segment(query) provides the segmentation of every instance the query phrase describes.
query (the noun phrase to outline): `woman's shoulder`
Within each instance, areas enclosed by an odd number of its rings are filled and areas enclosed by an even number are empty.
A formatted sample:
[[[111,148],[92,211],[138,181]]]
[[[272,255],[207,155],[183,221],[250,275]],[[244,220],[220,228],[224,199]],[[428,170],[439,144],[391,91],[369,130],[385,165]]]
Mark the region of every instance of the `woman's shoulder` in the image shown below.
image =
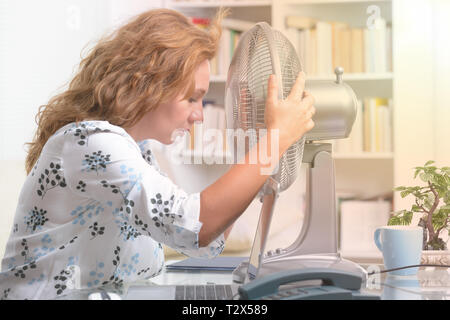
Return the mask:
[[[112,124],[107,121],[93,120],[88,120],[84,121],[78,122],[73,122],[66,125],[62,127],[56,131],[55,135],[72,135],[79,138],[79,145],[84,145],[88,137],[93,134],[98,133],[107,133],[118,134],[126,138],[129,137],[127,133],[122,127],[118,126]]]
[[[49,143],[55,147],[60,146],[61,150],[66,149],[74,149],[81,148],[86,150],[98,147],[100,145],[113,145],[118,147],[125,145],[133,150],[140,151],[139,147],[132,137],[121,127],[112,124],[107,121],[93,120],[88,121],[72,122],[58,129],[49,140]]]

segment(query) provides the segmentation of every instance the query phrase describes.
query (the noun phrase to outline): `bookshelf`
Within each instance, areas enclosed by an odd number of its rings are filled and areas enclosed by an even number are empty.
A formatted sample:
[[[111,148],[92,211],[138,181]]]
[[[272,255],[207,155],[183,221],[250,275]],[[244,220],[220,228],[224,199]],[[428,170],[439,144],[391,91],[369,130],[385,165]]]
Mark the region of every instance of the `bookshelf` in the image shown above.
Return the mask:
[[[393,73],[391,72],[387,72],[385,73],[354,73],[344,74],[342,79],[346,82],[363,81],[371,81],[382,80],[391,81],[393,78]],[[335,80],[336,76],[335,74],[331,74],[329,75],[313,75],[306,78],[309,80]]]
[[[393,81],[393,72],[387,72],[385,73],[356,73],[344,74],[343,79],[345,82],[352,83],[356,81]],[[328,80],[332,81],[335,80],[336,76],[334,73],[329,75],[313,75],[307,76],[307,80]],[[226,75],[211,75],[210,81],[213,83],[226,83]]]
[[[231,7],[231,18],[253,22],[266,21],[289,37],[291,41],[295,41],[290,36],[291,28],[287,25],[286,16],[297,16],[308,17],[319,21],[340,22],[347,24],[349,28],[362,28],[366,27],[368,17],[374,13],[367,8],[374,5],[389,26],[392,22],[392,8],[391,1],[386,1],[314,0],[240,1],[199,1],[166,1],[167,6],[181,11],[186,14],[192,14],[197,16],[210,17],[219,6]],[[334,159],[338,175],[344,179],[336,179],[336,190],[345,189],[346,193],[349,185],[354,185],[355,191],[367,190],[367,195],[380,194],[386,195],[393,189],[393,163],[396,154],[393,149],[376,152],[368,152],[364,150],[353,152],[344,149],[340,151],[335,145]],[[344,73],[343,79],[353,88],[358,98],[362,100],[367,97],[382,97],[388,99],[393,99],[393,87],[394,73],[390,69],[383,72],[370,72]],[[226,74],[220,73],[211,75],[210,88],[206,100],[223,101],[226,81]],[[307,80],[334,80],[335,76],[331,74],[315,74],[307,73]],[[381,173],[387,171],[387,174],[380,174],[379,182],[375,184],[367,182],[369,177],[368,172],[377,172]],[[353,164],[352,170],[357,174],[346,174],[349,162]],[[346,176],[355,176],[356,180],[347,181]]]
[[[173,8],[177,8],[181,9],[186,8],[190,9],[193,8],[216,8],[221,6],[233,8],[244,7],[261,7],[265,6],[270,7],[272,4],[272,0],[257,0],[249,1],[231,0],[227,1],[221,0],[214,0],[204,1],[194,0],[192,1],[166,1],[166,6]]]
[[[393,159],[394,155],[392,152],[380,152],[374,153],[370,152],[350,153],[346,153],[340,152],[342,153],[337,153],[333,154],[333,158],[337,160],[344,159],[342,160],[349,159],[358,159],[362,160],[367,159],[365,160],[376,159]]]

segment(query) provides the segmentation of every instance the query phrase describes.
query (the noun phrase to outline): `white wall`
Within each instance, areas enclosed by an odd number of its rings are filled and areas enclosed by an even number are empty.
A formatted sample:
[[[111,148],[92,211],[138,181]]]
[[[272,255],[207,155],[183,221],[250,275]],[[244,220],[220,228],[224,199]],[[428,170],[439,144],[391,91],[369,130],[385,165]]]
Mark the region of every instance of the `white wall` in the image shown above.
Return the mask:
[[[435,159],[439,166],[450,166],[450,95],[449,91],[450,87],[450,0],[435,0],[434,28],[435,29],[433,57],[434,61],[433,67],[435,76],[434,83],[435,111],[436,109],[434,121],[435,133],[434,139],[435,143]]]
[[[435,160],[439,166],[450,166],[450,129],[448,123],[450,116],[450,96],[448,92],[450,85],[450,26],[450,4],[448,0],[393,0],[393,30],[394,34],[393,43],[395,76],[394,81],[394,146],[395,150],[394,181],[395,186],[405,185],[406,186],[421,185],[421,181],[413,179],[414,167],[423,165],[427,160]],[[402,199],[397,191],[394,198],[395,210],[409,209],[413,201],[412,196]]]

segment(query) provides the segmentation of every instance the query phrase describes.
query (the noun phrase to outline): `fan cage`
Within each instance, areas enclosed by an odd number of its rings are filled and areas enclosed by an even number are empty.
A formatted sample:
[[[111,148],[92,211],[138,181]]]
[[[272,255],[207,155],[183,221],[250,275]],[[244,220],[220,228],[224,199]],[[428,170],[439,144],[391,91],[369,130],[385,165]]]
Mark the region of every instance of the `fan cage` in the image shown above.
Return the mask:
[[[268,24],[263,22],[257,24],[251,29],[242,35],[230,65],[226,87],[225,105],[227,116],[228,127],[234,129],[241,129],[245,131],[262,129],[266,128],[264,118],[267,94],[268,77],[274,73],[281,82],[281,99],[287,98],[302,67],[294,48],[288,39],[280,32],[271,28]],[[280,192],[286,189],[296,180],[302,160],[305,138],[303,137],[288,148],[281,158],[276,172],[273,172],[273,177],[280,185]],[[259,134],[256,139],[249,142],[249,148],[259,141]]]

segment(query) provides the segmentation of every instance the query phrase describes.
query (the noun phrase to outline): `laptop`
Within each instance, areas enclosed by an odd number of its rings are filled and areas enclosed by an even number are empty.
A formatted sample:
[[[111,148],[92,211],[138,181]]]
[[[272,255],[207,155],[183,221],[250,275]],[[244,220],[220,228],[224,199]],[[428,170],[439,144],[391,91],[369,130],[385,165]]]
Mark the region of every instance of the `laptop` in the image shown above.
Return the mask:
[[[181,285],[134,285],[130,285],[123,299],[128,300],[230,300],[239,298],[238,289],[242,284],[235,283],[231,284]],[[263,204],[248,261],[243,261],[240,266],[245,274],[243,284],[245,284],[255,279],[258,275],[262,261],[276,197],[273,192],[263,196]],[[195,259],[195,262],[190,265],[198,267],[199,259]],[[211,262],[205,259],[205,266]],[[173,267],[165,266],[169,269],[174,269]]]

